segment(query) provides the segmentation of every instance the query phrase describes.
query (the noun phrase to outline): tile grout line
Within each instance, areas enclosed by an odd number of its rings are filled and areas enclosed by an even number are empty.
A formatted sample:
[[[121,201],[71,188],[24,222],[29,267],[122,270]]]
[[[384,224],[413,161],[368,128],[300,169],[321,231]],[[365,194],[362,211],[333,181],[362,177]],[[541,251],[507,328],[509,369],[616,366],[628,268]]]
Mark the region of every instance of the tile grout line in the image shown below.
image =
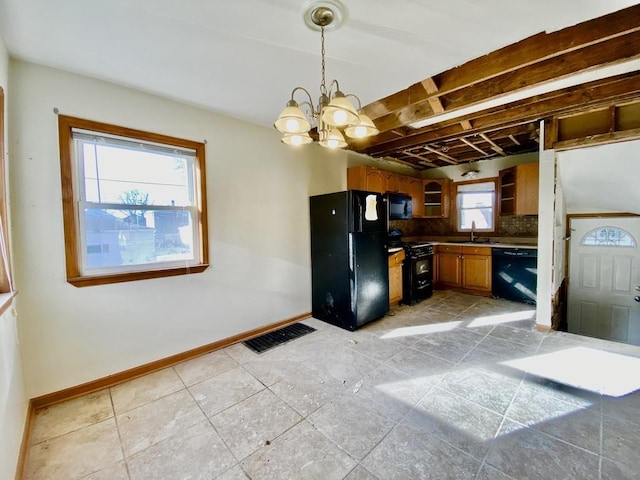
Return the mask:
[[[122,459],[128,479],[131,480],[131,475],[129,469],[128,458],[124,449],[124,446],[120,430],[120,426],[118,420],[118,418],[115,411],[115,407],[113,399],[111,392],[111,387],[108,390],[111,407],[113,414],[114,421],[116,425],[116,429],[118,436],[119,443],[122,454]]]

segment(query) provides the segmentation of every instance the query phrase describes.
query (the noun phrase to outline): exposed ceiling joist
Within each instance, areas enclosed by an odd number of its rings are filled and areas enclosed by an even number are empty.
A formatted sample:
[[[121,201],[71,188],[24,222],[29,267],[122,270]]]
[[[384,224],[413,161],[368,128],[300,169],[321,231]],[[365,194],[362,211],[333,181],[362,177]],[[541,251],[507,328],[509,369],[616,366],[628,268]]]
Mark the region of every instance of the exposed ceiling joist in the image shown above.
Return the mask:
[[[640,101],[640,3],[620,11],[555,32],[538,34],[447,71],[432,76],[401,91],[365,106],[365,112],[373,118],[381,134],[351,146],[356,150],[374,156],[396,157],[408,162],[415,160],[414,169],[429,168],[406,153],[410,152],[422,158],[427,157],[434,166],[457,163],[538,150],[540,121],[596,108],[610,108],[615,116],[614,104]],[[441,150],[432,147],[436,144],[445,147]]]
[[[423,81],[364,107],[366,113],[374,120],[381,131],[412,123],[438,114],[430,107],[429,98],[436,95],[447,111],[455,109],[514,91],[523,89],[598,66],[602,66],[639,56],[638,35],[632,35],[639,32],[640,4],[626,9],[549,34],[541,33],[427,79],[436,88],[425,88]],[[473,88],[484,82],[484,88]]]
[[[460,141],[461,141],[467,145],[480,153],[484,156],[488,157],[489,153],[486,152],[470,141],[468,140],[464,137],[460,137]]]

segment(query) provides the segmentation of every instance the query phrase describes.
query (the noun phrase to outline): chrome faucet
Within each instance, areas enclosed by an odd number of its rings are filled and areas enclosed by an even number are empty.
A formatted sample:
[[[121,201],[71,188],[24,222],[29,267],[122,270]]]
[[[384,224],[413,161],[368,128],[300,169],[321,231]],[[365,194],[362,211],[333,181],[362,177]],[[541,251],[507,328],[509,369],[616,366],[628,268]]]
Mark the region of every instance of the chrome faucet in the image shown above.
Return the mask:
[[[474,242],[476,238],[474,231],[476,227],[475,221],[472,221],[471,227],[470,240],[472,242]]]

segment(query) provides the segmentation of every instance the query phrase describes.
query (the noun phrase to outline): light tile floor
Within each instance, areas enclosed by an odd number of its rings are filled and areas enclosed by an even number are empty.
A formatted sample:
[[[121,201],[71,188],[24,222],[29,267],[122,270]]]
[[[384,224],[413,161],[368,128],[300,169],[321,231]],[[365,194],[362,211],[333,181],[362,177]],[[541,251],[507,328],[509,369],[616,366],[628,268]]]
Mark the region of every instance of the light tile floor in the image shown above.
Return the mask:
[[[510,479],[638,479],[640,468],[640,392],[614,398],[571,387],[525,373],[504,362],[584,346],[640,358],[640,348],[556,332],[542,334],[535,331],[532,307],[493,299],[439,291],[430,299],[412,307],[405,306],[353,333],[314,319],[304,321],[318,331],[258,355],[240,343],[120,385],[37,411],[27,465],[27,480],[300,479]],[[633,372],[611,371],[612,378]]]

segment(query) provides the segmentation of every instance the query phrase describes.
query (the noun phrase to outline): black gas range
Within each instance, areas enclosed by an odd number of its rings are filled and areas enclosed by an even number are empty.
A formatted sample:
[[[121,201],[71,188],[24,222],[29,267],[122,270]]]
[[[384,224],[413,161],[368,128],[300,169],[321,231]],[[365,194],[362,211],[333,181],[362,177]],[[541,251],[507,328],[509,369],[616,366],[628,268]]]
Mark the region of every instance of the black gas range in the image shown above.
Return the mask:
[[[405,251],[405,259],[403,263],[403,298],[402,303],[409,305],[413,305],[430,297],[433,292],[433,264],[434,248],[432,244],[427,242],[406,242],[402,241],[402,231],[398,229],[396,230],[391,230],[388,235],[388,246],[397,248],[402,247]]]
[[[425,242],[406,242],[402,244],[405,251],[406,258],[403,265],[403,303],[409,305],[413,305],[426,299],[432,296],[433,292],[433,268],[434,248],[432,244]]]

